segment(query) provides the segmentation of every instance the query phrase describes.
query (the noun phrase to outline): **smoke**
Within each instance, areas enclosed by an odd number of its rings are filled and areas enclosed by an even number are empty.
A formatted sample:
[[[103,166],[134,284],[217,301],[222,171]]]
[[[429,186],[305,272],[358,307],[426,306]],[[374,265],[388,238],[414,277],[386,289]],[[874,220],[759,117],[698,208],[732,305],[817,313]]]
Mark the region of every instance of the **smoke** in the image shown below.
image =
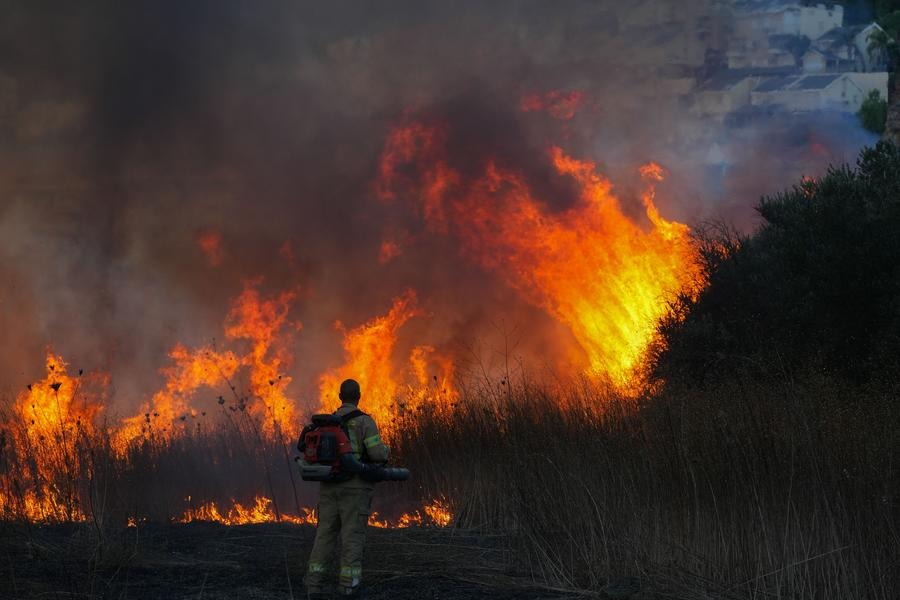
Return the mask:
[[[314,403],[315,377],[342,360],[336,319],[351,327],[388,310],[392,298],[410,286],[418,291],[424,314],[403,327],[401,345],[424,343],[489,366],[514,354],[554,365],[553,350],[575,347],[571,334],[492,276],[461,257],[454,239],[429,237],[415,216],[379,202],[371,190],[380,152],[391,127],[409,113],[442,120],[453,126],[450,151],[460,169],[476,170],[486,156],[524,172],[532,189],[553,207],[565,208],[575,197],[568,183],[552,175],[545,149],[558,142],[571,154],[598,161],[627,203],[636,199],[637,165],[655,159],[670,173],[657,196],[664,215],[690,222],[720,216],[750,229],[757,198],[822,170],[830,162],[853,158],[865,139],[853,123],[760,123],[732,129],[693,117],[676,90],[680,73],[701,68],[711,43],[698,41],[698,29],[727,30],[727,18],[711,0],[670,3],[652,1],[482,2],[403,1],[246,3],[235,0],[202,0],[191,2],[0,3],[5,16],[0,32],[0,323],[9,342],[0,346],[0,385],[15,390],[41,372],[41,348],[50,344],[78,368],[109,370],[113,377],[117,406],[125,415],[158,387],[166,352],[176,341],[197,347],[220,337],[229,303],[248,279],[261,277],[263,290],[300,289],[292,316],[304,326],[292,339],[295,358],[293,392],[302,404]],[[523,97],[543,98],[554,89],[584,93],[570,119],[565,109],[522,111]],[[211,231],[222,237],[217,260],[212,262],[197,239]],[[379,263],[379,248],[387,238],[398,245],[400,255]]]

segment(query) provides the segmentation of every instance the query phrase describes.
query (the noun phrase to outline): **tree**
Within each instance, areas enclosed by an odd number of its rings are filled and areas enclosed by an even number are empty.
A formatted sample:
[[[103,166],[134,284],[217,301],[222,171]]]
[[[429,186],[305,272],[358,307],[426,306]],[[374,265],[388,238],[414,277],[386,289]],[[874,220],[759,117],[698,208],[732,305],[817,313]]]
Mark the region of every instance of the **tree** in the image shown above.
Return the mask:
[[[879,135],[884,132],[886,123],[888,108],[887,100],[882,98],[879,90],[876,89],[871,91],[866,99],[864,100],[858,113],[862,126],[869,131]]]
[[[806,180],[777,196],[763,199],[757,209],[764,222],[753,236],[739,238],[729,235],[703,236],[701,248],[708,273],[708,287],[695,299],[683,297],[674,305],[673,316],[660,325],[661,340],[656,361],[657,374],[667,379],[685,377],[695,381],[743,370],[751,373],[810,369],[823,370],[855,380],[864,380],[900,365],[900,239],[900,150],[892,144],[881,142],[874,148],[864,150],[855,169],[845,166],[832,168],[822,179]]]
[[[873,7],[875,11],[876,18],[880,19],[889,14],[895,12],[900,11],[900,0],[873,0]]]
[[[875,31],[870,35],[867,50],[870,56],[875,55],[883,55],[886,59],[888,71],[892,71],[900,65],[900,46],[897,41],[896,34],[882,28],[882,30]],[[894,14],[898,17],[897,27],[900,28],[900,11]]]

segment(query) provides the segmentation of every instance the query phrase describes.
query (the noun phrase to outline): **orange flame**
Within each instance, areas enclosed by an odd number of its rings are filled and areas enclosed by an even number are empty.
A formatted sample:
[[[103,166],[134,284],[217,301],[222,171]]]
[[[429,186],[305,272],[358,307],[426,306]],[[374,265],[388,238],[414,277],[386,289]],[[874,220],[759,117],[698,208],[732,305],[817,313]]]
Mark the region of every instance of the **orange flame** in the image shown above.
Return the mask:
[[[577,90],[567,91],[556,90],[541,94],[531,94],[523,97],[520,106],[522,111],[526,112],[545,111],[554,118],[560,120],[571,120],[575,115],[583,103],[585,96],[584,92]]]
[[[249,340],[250,351],[241,357],[231,351],[218,351],[211,347],[204,347],[192,351],[179,344],[168,354],[175,364],[161,371],[166,379],[165,386],[141,407],[139,414],[124,420],[114,435],[114,446],[121,456],[133,442],[152,433],[165,439],[184,431],[189,419],[195,418],[199,412],[189,405],[193,395],[199,388],[229,385],[234,393],[239,393],[230,381],[243,366],[249,373],[249,395],[238,398],[239,406],[261,421],[262,433],[270,437],[281,432],[293,437],[299,428],[295,403],[285,395],[291,378],[281,372],[292,360],[278,338],[279,332],[288,325],[288,314],[296,292],[283,292],[271,298],[263,298],[256,287],[258,280],[245,282],[244,289],[234,302],[225,320],[225,334],[229,340]]]
[[[194,238],[196,243],[203,253],[210,266],[217,267],[221,266],[224,257],[223,238],[220,232],[213,231],[199,231]]]
[[[400,190],[416,199],[415,205],[429,229],[439,233],[454,233],[461,241],[463,253],[498,275],[530,302],[541,307],[569,328],[585,353],[588,372],[604,376],[623,388],[632,386],[644,354],[654,336],[656,323],[668,310],[668,299],[682,291],[699,289],[701,276],[687,226],[663,219],[654,205],[652,188],[643,198],[650,227],[640,225],[625,216],[608,180],[597,174],[594,163],[573,159],[556,146],[550,149],[550,159],[560,175],[573,178],[580,187],[580,203],[563,211],[551,211],[541,199],[535,197],[521,174],[488,162],[480,176],[468,181],[450,165],[444,149],[447,127],[414,123],[389,136],[381,161],[379,186],[385,199],[395,198]],[[654,165],[642,169],[648,179],[661,178],[662,170]],[[405,163],[412,163],[416,170],[403,169]]]
[[[380,528],[406,528],[414,526],[425,526],[446,527],[450,525],[453,519],[453,514],[445,500],[435,499],[424,505],[421,511],[417,510],[410,513],[403,513],[395,520],[383,519],[376,511],[371,514],[368,522],[369,526]]]
[[[451,357],[438,353],[433,346],[417,346],[412,350],[409,361],[411,370],[415,380],[415,385],[410,385],[407,400],[407,409],[416,410],[426,404],[434,409],[444,410],[451,406],[459,397],[459,393],[456,389],[453,381],[455,368]]]
[[[279,521],[272,507],[272,501],[268,498],[261,496],[256,496],[253,505],[245,506],[237,502],[233,502],[231,507],[223,514],[215,502],[206,502],[195,508],[188,509],[177,522],[181,523],[202,522],[213,522],[225,525],[239,525],[269,523]],[[296,524],[310,524],[315,525],[317,521],[314,511],[304,507],[302,515],[288,515],[281,513],[280,521]],[[191,501],[190,496],[186,500]]]
[[[320,398],[323,408],[337,404],[336,397],[341,381],[348,378],[356,379],[360,384],[362,391],[361,406],[385,429],[393,416],[399,387],[398,376],[393,365],[393,352],[399,328],[411,318],[420,314],[416,295],[411,289],[394,299],[392,308],[387,315],[377,317],[350,331],[345,330],[341,323],[335,324],[344,334],[343,346],[348,360],[343,366],[327,371],[319,379]]]
[[[284,346],[278,343],[278,332],[287,325],[290,306],[296,298],[296,293],[292,291],[281,293],[272,298],[263,300],[255,286],[257,281],[246,282],[244,291],[235,301],[226,319],[225,334],[230,339],[245,339],[251,341],[251,350],[240,362],[249,369],[251,398],[248,408],[251,414],[261,418],[264,432],[272,436],[277,429],[292,436],[298,429],[295,403],[286,396],[286,389],[291,381],[290,377],[283,374],[283,369],[291,363],[291,357]],[[294,324],[296,329],[300,329],[300,324]]]
[[[229,526],[278,522],[279,518],[273,510],[271,500],[263,496],[256,496],[252,505],[246,506],[233,501],[232,506],[223,512],[215,502],[205,502],[195,508],[188,509],[176,522],[180,523],[203,522],[213,522]],[[395,520],[384,519],[375,511],[369,516],[368,525],[378,528],[404,528],[416,525],[427,525],[445,528],[451,524],[453,516],[448,504],[444,500],[436,499],[423,506],[422,510],[403,514]],[[317,513],[311,508],[303,507],[301,515],[280,514],[280,521],[300,525],[317,525]],[[134,519],[129,519],[129,524],[134,523]]]
[[[26,480],[11,482],[0,479],[0,516],[14,516],[36,522],[80,521],[86,518],[80,505],[75,484],[90,466],[81,454],[84,440],[94,433],[94,423],[103,406],[102,398],[93,398],[95,386],[105,391],[109,378],[102,374],[83,377],[74,377],[67,374],[67,365],[62,358],[48,351],[46,357],[46,378],[32,384],[16,398],[13,409],[19,423],[8,423],[16,448],[27,455],[30,467],[21,471]],[[14,487],[20,493],[11,493]]]
[[[379,264],[386,264],[402,254],[402,250],[398,242],[394,240],[383,240],[380,245],[379,252]]]
[[[195,418],[197,413],[188,403],[196,389],[206,386],[214,386],[233,376],[239,366],[238,358],[231,352],[220,353],[208,347],[192,351],[179,344],[168,353],[174,364],[161,370],[167,379],[164,388],[156,393],[150,402],[143,404],[138,415],[123,420],[113,439],[113,446],[120,455],[124,455],[130,445],[137,440],[154,433],[164,438],[168,438],[175,433],[184,430],[188,418]]]

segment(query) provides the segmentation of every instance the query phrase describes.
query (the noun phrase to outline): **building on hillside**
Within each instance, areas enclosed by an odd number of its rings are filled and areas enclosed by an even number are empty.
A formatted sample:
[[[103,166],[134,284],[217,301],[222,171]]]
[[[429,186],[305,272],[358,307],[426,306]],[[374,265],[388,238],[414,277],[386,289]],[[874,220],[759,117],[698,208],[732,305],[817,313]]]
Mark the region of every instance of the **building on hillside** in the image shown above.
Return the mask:
[[[753,125],[759,123],[771,122],[772,119],[777,117],[780,113],[778,105],[768,105],[756,106],[749,104],[725,115],[724,124],[729,127],[743,127]]]
[[[732,72],[726,71],[717,75],[702,85],[695,93],[693,109],[695,114],[722,119],[726,115],[750,103],[750,94],[758,79],[743,72]]]
[[[843,23],[843,8],[837,5],[829,6],[823,4],[804,6],[794,2],[771,1],[767,2],[739,2],[736,6],[733,35],[726,53],[728,69],[767,67],[801,66],[804,53],[810,48],[811,41],[819,38],[827,32],[841,27]]]
[[[804,36],[793,34],[773,34],[757,43],[746,46],[739,46],[730,48],[726,52],[728,68],[733,69],[779,67],[799,67],[802,63],[802,57],[810,46],[810,40]]]
[[[887,56],[884,50],[872,48],[872,36],[879,32],[883,33],[883,29],[876,23],[866,25],[839,27],[833,29],[813,41],[809,49],[803,56],[803,69],[808,72],[845,72],[849,71],[864,72],[887,71]]]
[[[642,87],[648,92],[648,99],[663,97],[671,98],[683,102],[690,102],[691,95],[695,90],[696,85],[695,70],[687,66],[681,65],[663,65],[653,70],[652,76],[647,78],[648,85]]]
[[[877,91],[882,99],[888,98],[889,77],[889,73],[885,71],[875,72],[862,73],[854,72],[844,74],[853,81],[863,92],[865,98],[873,91]]]
[[[791,112],[830,110],[845,112],[857,112],[868,92],[848,74],[836,74],[807,75],[771,78],[759,83],[750,93],[751,103],[756,106],[777,106],[786,111]]]
[[[735,21],[735,36],[748,41],[765,40],[769,36],[777,34],[795,35],[816,39],[832,29],[843,26],[843,7],[836,4],[829,5],[819,4],[812,6],[805,6],[798,3],[790,3],[779,1],[760,2],[756,1],[737,2]]]

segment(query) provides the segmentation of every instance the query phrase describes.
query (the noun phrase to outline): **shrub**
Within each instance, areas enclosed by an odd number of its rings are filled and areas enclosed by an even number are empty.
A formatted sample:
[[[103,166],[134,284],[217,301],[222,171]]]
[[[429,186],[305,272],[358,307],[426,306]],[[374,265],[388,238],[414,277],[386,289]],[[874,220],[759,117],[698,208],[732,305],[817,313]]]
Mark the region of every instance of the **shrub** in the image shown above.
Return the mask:
[[[888,104],[886,99],[881,98],[880,92],[876,89],[871,91],[866,99],[864,100],[858,113],[862,126],[869,131],[881,135],[885,130],[888,108]]]
[[[662,341],[657,351],[657,373],[667,379],[685,377],[695,381],[737,371],[749,373],[790,373],[799,368],[820,369],[859,381],[875,379],[886,369],[896,367],[900,347],[900,244],[900,151],[889,143],[882,143],[862,153],[856,169],[833,166],[823,178],[806,180],[787,191],[762,201],[757,209],[764,222],[753,235],[744,237],[701,229],[699,242],[706,262],[709,285],[696,299],[682,298],[675,304],[674,316],[660,325]]]

